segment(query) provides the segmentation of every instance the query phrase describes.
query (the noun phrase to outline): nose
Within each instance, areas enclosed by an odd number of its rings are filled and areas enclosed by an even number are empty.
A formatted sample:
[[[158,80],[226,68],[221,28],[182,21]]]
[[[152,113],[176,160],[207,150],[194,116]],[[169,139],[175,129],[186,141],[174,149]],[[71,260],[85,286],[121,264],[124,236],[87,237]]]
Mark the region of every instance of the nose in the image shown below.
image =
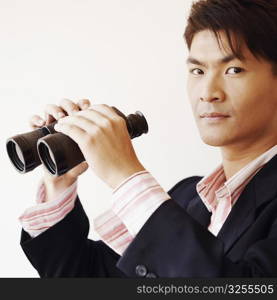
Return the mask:
[[[203,81],[203,85],[200,91],[200,98],[199,96],[200,101],[205,102],[216,102],[214,101],[220,102],[224,101],[225,97],[225,95],[221,85],[218,79],[213,76],[214,77],[207,78]]]

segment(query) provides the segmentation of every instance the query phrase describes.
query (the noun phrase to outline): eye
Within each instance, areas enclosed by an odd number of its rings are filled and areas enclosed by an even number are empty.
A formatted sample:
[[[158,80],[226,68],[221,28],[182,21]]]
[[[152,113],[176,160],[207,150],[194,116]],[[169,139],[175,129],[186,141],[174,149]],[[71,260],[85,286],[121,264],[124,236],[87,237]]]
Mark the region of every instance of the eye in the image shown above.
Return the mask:
[[[194,75],[200,75],[205,73],[200,69],[198,68],[193,68],[195,69],[191,69],[189,72]]]
[[[238,74],[244,71],[242,68],[238,67],[231,67],[227,69],[226,74]]]

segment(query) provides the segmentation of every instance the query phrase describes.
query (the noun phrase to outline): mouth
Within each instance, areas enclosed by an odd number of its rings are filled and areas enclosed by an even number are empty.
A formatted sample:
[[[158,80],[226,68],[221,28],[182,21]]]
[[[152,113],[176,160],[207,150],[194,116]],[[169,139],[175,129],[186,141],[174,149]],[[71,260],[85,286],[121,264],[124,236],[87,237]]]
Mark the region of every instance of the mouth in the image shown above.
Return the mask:
[[[200,118],[206,121],[212,122],[216,122],[224,120],[230,117],[229,115],[221,113],[215,112],[211,113],[205,113],[201,115],[200,114]]]
[[[212,112],[214,113],[205,113],[200,115],[201,118],[205,118],[206,117],[210,118],[215,117],[229,117],[229,115],[227,114],[216,112]]]

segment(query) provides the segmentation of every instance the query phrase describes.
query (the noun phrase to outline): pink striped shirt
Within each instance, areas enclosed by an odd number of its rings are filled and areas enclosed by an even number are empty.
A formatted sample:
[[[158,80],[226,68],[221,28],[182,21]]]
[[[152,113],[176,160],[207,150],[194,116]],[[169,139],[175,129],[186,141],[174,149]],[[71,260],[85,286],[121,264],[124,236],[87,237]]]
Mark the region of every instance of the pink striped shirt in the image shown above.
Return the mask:
[[[224,170],[222,164],[215,169],[211,174],[201,179],[196,186],[197,191],[203,202],[207,208],[212,214],[210,224],[207,228],[216,236],[224,223],[234,205],[245,187],[255,175],[271,158],[277,154],[277,145],[276,145],[249,163],[226,181]]]
[[[31,237],[35,237],[45,231],[50,227],[54,225],[64,218],[73,208],[77,194],[77,182],[75,182],[62,193],[58,197],[52,201],[48,202],[44,202],[45,198],[45,187],[42,180],[37,191],[36,202],[37,204],[25,210],[23,214],[18,218],[21,224],[25,231],[29,233]]]
[[[113,202],[111,208],[99,216],[94,221],[94,227],[97,232],[105,243],[120,255],[122,254],[148,219],[159,206],[165,201],[169,200],[170,196],[166,193],[153,176],[146,170],[134,174],[125,180],[117,187],[113,190],[112,195]],[[200,180],[196,187],[198,193],[208,210],[212,212],[211,220],[208,230],[215,235],[217,235],[236,201],[247,184],[252,178],[271,158],[277,154],[277,145],[276,145],[252,161],[234,175],[227,182],[226,180],[222,164],[208,175]],[[76,182],[56,199],[50,202],[44,202],[45,192],[43,182],[39,187],[37,198],[37,205],[29,208],[21,215],[19,219],[24,229],[33,237],[35,237],[57,223],[62,219],[73,209],[77,194],[77,184]]]

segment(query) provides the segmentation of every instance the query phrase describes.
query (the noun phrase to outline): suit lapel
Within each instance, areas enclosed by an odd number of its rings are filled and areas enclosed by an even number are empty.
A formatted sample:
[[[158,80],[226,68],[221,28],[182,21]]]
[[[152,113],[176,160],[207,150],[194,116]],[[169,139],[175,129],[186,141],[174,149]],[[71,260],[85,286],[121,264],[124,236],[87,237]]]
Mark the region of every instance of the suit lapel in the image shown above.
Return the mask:
[[[277,192],[276,184],[277,180],[277,154],[252,178],[252,179],[247,185],[236,202],[222,227],[217,236],[219,238],[224,242],[225,254],[239,238],[255,221],[257,209],[263,204],[273,199]]]
[[[189,202],[189,203],[187,207],[187,212],[198,222],[203,226],[206,228],[207,228],[210,222],[211,213],[208,210],[201,199],[198,194]]]
[[[248,184],[242,193],[233,207],[225,222],[222,227],[217,236],[220,239],[224,242],[224,248],[225,254],[236,241],[247,229],[254,221],[255,215],[256,205],[255,207],[256,198],[254,190],[254,184],[255,179],[252,179]]]
[[[255,221],[257,209],[263,204],[273,199],[273,197],[277,195],[277,189],[276,185],[277,179],[277,154],[252,178],[252,179],[247,185],[236,202],[222,227],[217,236],[220,239],[224,242],[225,254],[240,237]],[[198,194],[188,203],[187,212],[199,223],[206,228],[209,226],[211,214],[202,201]]]

